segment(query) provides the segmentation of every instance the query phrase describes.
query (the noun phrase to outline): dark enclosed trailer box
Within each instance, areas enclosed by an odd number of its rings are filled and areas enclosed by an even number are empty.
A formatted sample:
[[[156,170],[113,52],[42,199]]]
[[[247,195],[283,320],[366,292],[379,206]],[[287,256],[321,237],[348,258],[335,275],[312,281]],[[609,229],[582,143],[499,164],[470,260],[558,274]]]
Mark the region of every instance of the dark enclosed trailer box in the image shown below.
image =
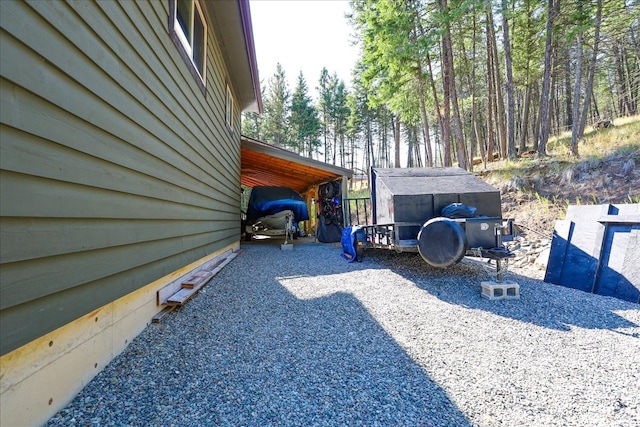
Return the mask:
[[[445,168],[395,168],[391,169],[371,168],[371,198],[373,225],[366,227],[367,239],[373,247],[387,247],[400,251],[418,251],[426,259],[422,249],[428,246],[431,252],[435,244],[438,250],[446,249],[450,239],[454,238],[458,253],[464,245],[463,253],[470,255],[469,251],[494,248],[502,244],[496,240],[496,233],[502,234],[503,224],[500,191],[474,175],[458,167]],[[427,235],[423,230],[428,221],[442,216],[442,209],[453,203],[460,203],[476,209],[474,218],[454,219],[442,219],[442,223],[445,227],[445,234],[432,231]],[[424,235],[419,243],[420,232]],[[457,235],[450,237],[451,232]]]
[[[375,222],[379,224],[422,221],[441,215],[442,208],[452,203],[460,203],[478,208],[476,214],[491,217],[502,217],[500,191],[486,183],[472,174],[458,167],[442,168],[372,169],[372,203]]]

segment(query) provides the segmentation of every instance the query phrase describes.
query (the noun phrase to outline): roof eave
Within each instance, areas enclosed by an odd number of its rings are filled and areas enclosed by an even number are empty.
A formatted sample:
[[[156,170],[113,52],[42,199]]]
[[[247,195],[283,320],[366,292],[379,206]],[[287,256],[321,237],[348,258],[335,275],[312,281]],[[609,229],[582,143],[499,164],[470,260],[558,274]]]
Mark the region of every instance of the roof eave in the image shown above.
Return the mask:
[[[242,16],[243,32],[245,40],[246,49],[252,80],[252,85],[254,94],[255,102],[253,109],[247,109],[247,111],[262,113],[263,109],[261,94],[261,90],[254,39],[249,0],[240,0],[240,11]]]
[[[214,21],[213,25],[220,38],[222,52],[228,71],[228,77],[235,90],[239,107],[243,111],[262,112],[262,102],[260,84],[252,27],[249,0],[238,0],[236,1],[209,1],[205,3]]]

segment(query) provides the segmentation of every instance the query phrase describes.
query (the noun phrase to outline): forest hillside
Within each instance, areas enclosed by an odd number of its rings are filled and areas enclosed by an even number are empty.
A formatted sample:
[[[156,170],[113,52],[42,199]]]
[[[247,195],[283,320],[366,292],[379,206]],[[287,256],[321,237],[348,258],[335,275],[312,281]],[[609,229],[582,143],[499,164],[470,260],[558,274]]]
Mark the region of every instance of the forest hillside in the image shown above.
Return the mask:
[[[513,163],[518,154],[533,151],[543,160],[539,167],[560,168],[571,165],[557,159],[553,145],[559,135],[568,135],[558,140],[581,162],[588,158],[588,146],[597,145],[589,135],[594,124],[614,121],[617,127],[625,117],[638,116],[640,106],[640,1],[598,0],[567,2],[553,1],[349,0],[351,12],[347,17],[361,55],[356,60],[350,82],[345,82],[325,67],[308,81],[300,71],[294,88],[289,88],[285,70],[280,64],[262,86],[264,114],[245,113],[242,122],[242,134],[298,153],[303,156],[353,170],[355,174],[366,174],[369,168],[451,166],[456,165],[468,170],[475,169],[474,159],[508,159]],[[580,179],[588,172],[579,171]]]
[[[567,207],[571,204],[583,205],[604,204],[640,203],[640,115],[630,118],[614,121],[614,126],[606,129],[588,131],[580,144],[581,157],[577,158],[570,155],[569,149],[571,136],[563,136],[550,140],[546,158],[539,158],[535,155],[523,156],[516,161],[499,161],[488,164],[486,168],[477,167],[476,174],[502,191],[503,217],[513,219],[520,232],[530,238],[551,238],[555,221],[564,218]]]

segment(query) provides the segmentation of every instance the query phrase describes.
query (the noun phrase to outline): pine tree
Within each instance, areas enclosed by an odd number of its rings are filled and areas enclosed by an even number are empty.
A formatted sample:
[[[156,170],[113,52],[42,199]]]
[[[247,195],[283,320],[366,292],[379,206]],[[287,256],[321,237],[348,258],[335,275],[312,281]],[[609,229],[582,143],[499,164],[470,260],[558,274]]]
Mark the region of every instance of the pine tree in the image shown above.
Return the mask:
[[[269,86],[268,91],[264,100],[264,141],[280,147],[285,147],[289,145],[289,138],[287,125],[289,113],[289,91],[286,79],[285,72],[280,63],[278,63],[274,74],[269,80]]]
[[[320,144],[319,138],[320,130],[320,123],[317,112],[308,93],[308,87],[301,71],[291,101],[291,112],[289,120],[291,135],[291,146],[296,149],[298,153],[302,153],[311,158],[318,148]]]
[[[317,88],[319,96],[319,112],[321,124],[321,130],[324,147],[324,161],[328,162],[330,154],[329,143],[329,108],[332,103],[331,94],[329,87],[330,81],[330,77],[327,69],[323,67],[319,80],[319,85]]]
[[[339,153],[339,164],[342,168],[347,164],[346,159],[347,153],[345,147],[345,141],[347,130],[347,124],[349,116],[349,109],[347,102],[348,93],[344,81],[338,79],[335,73],[333,77],[334,84],[332,85],[333,93],[332,97],[333,103],[330,109],[333,127],[334,143],[334,164],[338,164],[335,158],[336,153]]]

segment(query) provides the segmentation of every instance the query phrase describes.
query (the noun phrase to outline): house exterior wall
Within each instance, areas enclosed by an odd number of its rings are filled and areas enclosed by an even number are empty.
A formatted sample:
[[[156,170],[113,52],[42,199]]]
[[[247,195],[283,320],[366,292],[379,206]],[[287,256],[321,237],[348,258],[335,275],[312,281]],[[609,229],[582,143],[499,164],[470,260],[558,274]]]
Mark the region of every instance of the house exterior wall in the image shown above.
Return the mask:
[[[209,35],[207,95],[202,94],[167,34],[168,2],[34,2],[2,2],[1,128],[0,195],[2,261],[1,308],[2,354],[239,239],[239,127],[232,133],[225,128],[225,68],[212,30]],[[36,314],[40,322],[31,321]]]
[[[11,380],[27,374],[4,375],[21,369],[16,354],[29,354],[49,334],[63,333],[78,336],[68,328],[87,317],[106,330],[115,323],[101,324],[103,317],[92,314],[106,310],[143,310],[136,323],[161,309],[153,304],[155,290],[186,266],[197,266],[226,249],[238,247],[240,226],[240,115],[233,110],[233,130],[225,126],[225,95],[230,80],[214,27],[208,29],[206,94],[201,91],[168,34],[169,1],[139,2],[1,1],[0,6],[0,278],[0,344],[3,409],[10,393],[20,387]],[[51,361],[70,352],[68,348],[48,357]],[[123,347],[119,344],[107,353],[112,357]],[[97,367],[106,363],[103,359],[90,364]],[[96,335],[88,330],[86,342]],[[123,331],[131,339],[132,331]]]
[[[164,287],[210,261],[216,263],[224,258],[228,250],[236,250],[240,247],[238,242],[186,266],[139,289],[101,307],[0,357],[0,409],[0,426],[35,426],[44,424],[58,411],[63,408],[116,356],[122,352],[132,340],[148,326],[153,315],[158,312],[157,292]]]

